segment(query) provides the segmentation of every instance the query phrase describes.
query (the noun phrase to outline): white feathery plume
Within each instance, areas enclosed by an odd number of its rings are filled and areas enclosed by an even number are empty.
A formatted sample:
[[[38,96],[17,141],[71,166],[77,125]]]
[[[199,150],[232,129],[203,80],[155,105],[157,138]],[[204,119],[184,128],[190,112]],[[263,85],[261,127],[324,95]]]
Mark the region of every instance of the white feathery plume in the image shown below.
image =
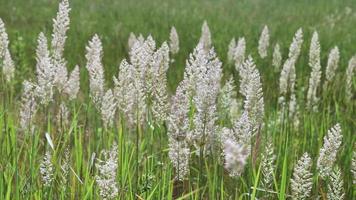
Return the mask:
[[[248,112],[244,111],[238,120],[235,121],[232,127],[232,129],[226,128],[224,127],[222,130],[221,137],[221,141],[225,141],[229,139],[230,139],[240,144],[244,144],[246,149],[250,149],[251,147],[251,140],[253,135],[251,127],[251,123],[248,117]]]
[[[234,137],[233,138],[239,143],[246,145],[247,145],[248,148],[250,145],[253,134],[252,124],[248,115],[248,111],[244,111],[240,117],[239,120],[235,121],[233,128]]]
[[[223,151],[225,159],[225,168],[230,171],[230,176],[234,177],[239,176],[240,176],[243,171],[248,159],[249,155],[249,150],[245,146],[230,139],[227,139],[224,143],[224,147]]]
[[[195,96],[193,98],[193,102],[196,108],[196,112],[193,120],[194,122],[195,128],[192,134],[193,139],[200,148],[203,145],[212,145],[212,142],[216,133],[216,126],[217,112],[216,103],[217,99],[220,89],[220,85],[222,73],[222,64],[218,58],[213,48],[212,47],[208,53],[205,49],[204,51],[202,44],[198,44],[197,48],[197,54],[195,58],[196,65],[198,72],[196,78]]]
[[[53,29],[51,45],[52,51],[52,62],[54,66],[55,74],[54,81],[59,91],[62,91],[67,81],[67,74],[68,74],[66,66],[66,62],[63,57],[63,53],[66,39],[67,38],[66,33],[68,31],[70,22],[69,13],[71,9],[70,9],[68,0],[62,0],[59,5],[59,7],[56,18],[53,21]]]
[[[87,63],[86,67],[89,73],[90,89],[90,97],[91,97],[94,104],[97,108],[98,109],[100,109],[101,105],[102,96],[104,95],[104,71],[103,66],[101,61],[103,54],[103,49],[102,44],[98,36],[99,35],[94,35],[92,39],[86,48],[87,53],[86,54]]]
[[[280,95],[286,98],[285,96],[286,96],[288,92],[289,90],[292,94],[294,92],[295,80],[296,76],[295,71],[295,66],[293,60],[289,59],[287,59],[283,66],[280,77],[279,82],[279,89]]]
[[[302,45],[303,43],[303,32],[301,28],[299,29],[298,29],[293,38],[293,40],[290,46],[289,51],[288,58],[291,59],[294,64],[295,64],[300,54]]]
[[[317,111],[317,107],[318,99],[317,95],[317,91],[320,84],[321,74],[320,53],[320,45],[317,32],[314,32],[313,35],[311,42],[309,56],[309,65],[312,69],[312,71],[309,80],[309,86],[307,94],[307,106],[309,110]]]
[[[210,50],[212,46],[211,35],[210,30],[208,26],[207,21],[204,21],[202,27],[201,32],[201,36],[199,42],[201,45],[202,43],[203,48],[205,51],[209,51]]]
[[[234,84],[234,80],[232,76],[226,81],[226,83],[225,84],[220,91],[218,102],[218,105],[219,113],[223,119],[226,117],[230,120],[231,120],[231,114],[230,112],[233,105],[237,100],[235,99],[237,94],[236,93]]]
[[[334,164],[336,160],[337,153],[340,147],[342,140],[341,128],[339,124],[336,124],[335,126],[328,130],[328,132],[326,136],[324,136],[324,143],[322,148],[320,149],[319,156],[317,163],[317,168],[321,177],[324,179],[329,176],[332,170]]]
[[[135,76],[140,80],[134,80],[135,82],[135,86],[138,90],[142,90],[144,93],[144,95],[148,95],[151,91],[153,86],[153,76],[151,68],[152,59],[156,48],[156,44],[152,36],[148,36],[146,40],[140,41],[142,40],[138,40],[134,45],[130,52],[129,51],[131,65],[135,68]],[[145,100],[143,97],[141,100],[143,104]]]
[[[174,26],[171,29],[170,33],[170,37],[169,48],[171,53],[173,54],[177,54],[179,51],[179,39],[178,34]]]
[[[309,153],[304,153],[303,155],[298,161],[293,171],[293,178],[291,179],[292,199],[297,200],[304,200],[309,198],[310,196],[313,183],[312,182],[312,172],[311,174],[312,161],[308,154]]]
[[[8,48],[9,41],[8,36],[8,34],[6,32],[5,25],[2,19],[0,17],[0,59],[4,58],[6,51]]]
[[[25,131],[26,130],[31,131],[33,122],[35,115],[37,107],[35,91],[36,86],[32,83],[28,81],[24,81],[23,84],[23,90],[21,99],[20,118],[20,126],[21,130]]]
[[[137,41],[137,39],[134,33],[131,32],[128,39],[128,49],[131,50],[134,45]]]
[[[131,108],[134,104],[134,100],[130,98],[133,90],[134,88],[133,82],[130,80],[134,79],[134,72],[133,74],[134,68],[125,60],[123,60],[120,64],[118,77],[113,76],[114,85],[115,85],[113,90],[118,106],[119,111],[123,112],[130,120],[128,121],[132,121],[134,120],[134,116],[128,117],[129,116],[130,106]]]
[[[5,77],[6,81],[11,81],[14,76],[15,70],[15,66],[13,61],[8,47],[9,43],[8,36],[6,32],[5,25],[0,17],[0,62],[2,59],[3,74]]]
[[[350,60],[348,64],[348,66],[346,70],[346,81],[345,88],[346,96],[346,100],[349,101],[353,98],[352,85],[352,80],[354,76],[354,73],[356,69],[356,56],[353,56]]]
[[[275,170],[275,166],[276,156],[274,152],[274,150],[273,143],[270,141],[268,141],[265,147],[265,150],[263,154],[262,155],[261,166],[263,177],[263,187],[268,190],[273,188],[273,174]]]
[[[123,60],[120,65],[120,70],[117,78],[113,77],[114,83],[115,84],[114,93],[118,106],[119,110],[125,114],[126,118],[130,125],[135,124],[137,117],[138,112],[144,112],[146,108],[145,107],[145,95],[139,73],[135,67],[130,64],[125,60]],[[144,118],[140,118],[141,121]]]
[[[333,170],[330,175],[330,180],[328,183],[328,188],[327,199],[330,200],[342,200],[345,198],[343,178],[342,177],[341,171],[338,166],[335,166]]]
[[[269,41],[270,39],[268,27],[265,25],[261,34],[258,45],[258,52],[261,58],[263,58],[267,57],[268,53]]]
[[[190,150],[188,145],[186,141],[184,140],[177,140],[170,137],[169,140],[169,151],[168,155],[175,169],[176,174],[174,179],[182,181],[188,173],[189,172],[189,168]]]
[[[238,71],[239,72],[242,65],[245,60],[246,43],[245,39],[243,36],[241,39],[240,37],[237,43],[234,55],[235,67],[236,71]]]
[[[328,86],[333,80],[335,76],[335,73],[338,67],[339,63],[340,55],[338,47],[336,45],[330,52],[328,58],[326,70],[325,76],[326,78],[324,85],[324,90],[326,91],[328,87]]]
[[[170,113],[168,117],[168,133],[169,137],[179,141],[186,140],[187,140],[188,133],[189,129],[189,116],[188,116],[190,108],[190,98],[187,91],[182,81],[177,87],[175,95],[172,96],[171,100]]]
[[[69,13],[71,9],[70,9],[68,0],[62,0],[59,5],[59,9],[57,13],[57,15],[55,19],[53,19],[53,31],[51,45],[53,52],[52,52],[55,59],[61,59],[63,58],[63,54],[66,38],[67,38],[66,33],[68,31],[70,22]]]
[[[169,108],[168,99],[167,79],[166,75],[169,65],[169,47],[165,41],[160,48],[155,52],[152,59],[151,68],[153,77],[152,100],[152,108],[153,116],[157,122],[163,122],[167,117]]]
[[[281,109],[279,112],[279,121],[282,122],[284,117],[284,114],[288,106],[287,101],[289,101],[289,111],[292,113],[288,114],[295,120],[294,127],[298,127],[299,122],[298,115],[298,107],[295,94],[294,94],[296,78],[295,64],[300,54],[301,46],[303,42],[303,38],[302,29],[299,29],[296,33],[290,46],[289,51],[288,59],[284,62],[281,73],[279,81],[279,88],[280,96],[278,99],[278,103]],[[288,93],[290,97],[288,99]]]
[[[71,73],[69,77],[67,83],[66,81],[66,85],[64,89],[64,93],[68,95],[69,99],[72,100],[76,99],[79,91],[80,89],[80,79],[79,68],[77,64]]]
[[[104,150],[101,152],[102,156],[101,160],[97,159],[96,168],[98,169],[98,173],[95,177],[96,183],[97,184],[99,189],[99,193],[102,199],[107,200],[117,199],[118,193],[118,188],[116,182],[117,171],[118,163],[118,148],[116,144],[113,144],[112,148],[109,150]]]
[[[260,75],[257,69],[251,56],[249,56],[242,66],[240,70],[241,81],[240,84],[240,93],[245,96],[244,109],[247,113],[252,126],[253,134],[255,134],[261,126],[263,121],[264,113],[264,101],[262,88],[262,84],[260,79]]]
[[[353,176],[353,184],[356,184],[356,151],[354,151],[353,154],[352,162],[351,167],[351,172]]]
[[[113,125],[113,121],[114,119],[117,106],[116,100],[113,94],[111,89],[109,89],[104,95],[102,99],[101,111],[101,115],[103,123],[105,128],[108,128],[112,126]]]
[[[51,162],[52,156],[50,150],[46,150],[46,152],[43,158],[43,160],[40,165],[40,173],[42,178],[42,182],[45,187],[50,187],[54,179],[54,171],[52,161]]]
[[[175,169],[176,173],[175,180],[183,180],[186,175],[189,171],[189,165],[190,151],[188,143],[189,121],[189,115],[190,101],[185,86],[181,83],[177,86],[176,92],[174,96],[172,96],[171,102],[170,113],[167,121],[168,126],[169,146],[169,151],[168,155]]]
[[[228,62],[230,62],[234,61],[234,56],[236,48],[236,44],[237,46],[235,38],[232,38],[232,39],[229,44],[228,49],[227,55],[228,59]]]
[[[54,84],[53,82],[55,74],[54,68],[51,62],[51,61],[48,48],[47,39],[43,33],[40,33],[38,39],[38,45],[36,51],[36,57],[37,65],[36,63],[37,82],[36,93],[40,99],[40,103],[46,106],[49,102],[53,100],[53,88]]]
[[[130,125],[137,123],[141,123],[144,119],[145,114],[147,111],[146,100],[149,100],[149,98],[152,93],[155,81],[154,67],[152,65],[153,56],[155,52],[156,44],[152,37],[149,35],[145,41],[141,35],[134,44],[130,52],[129,52],[131,64],[124,60],[121,62],[120,67],[118,78],[114,78],[115,87],[114,90],[115,96],[119,104],[119,109],[124,112],[128,121]]]
[[[274,66],[276,72],[277,71],[278,71],[282,63],[282,56],[279,44],[277,42],[274,48],[273,55],[272,66]]]
[[[15,66],[14,61],[13,61],[9,50],[7,49],[6,48],[5,55],[3,61],[3,73],[5,77],[6,81],[10,82],[13,79],[15,71]],[[1,56],[0,58],[1,60]]]

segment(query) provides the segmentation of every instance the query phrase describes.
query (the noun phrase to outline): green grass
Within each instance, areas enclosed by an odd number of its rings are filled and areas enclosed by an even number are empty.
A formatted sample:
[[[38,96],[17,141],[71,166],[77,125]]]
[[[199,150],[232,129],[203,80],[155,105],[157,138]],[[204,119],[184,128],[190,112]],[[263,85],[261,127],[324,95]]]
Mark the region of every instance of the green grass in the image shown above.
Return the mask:
[[[233,66],[226,62],[227,47],[232,37],[246,36],[247,50],[256,60],[257,66],[262,76],[265,102],[265,127],[262,133],[263,139],[271,136],[277,155],[274,185],[272,199],[284,199],[290,196],[290,181],[294,164],[304,152],[308,152],[314,160],[313,171],[316,175],[315,165],[319,150],[323,143],[323,137],[329,128],[339,121],[343,132],[343,142],[337,158],[337,163],[342,170],[346,199],[352,199],[356,195],[350,171],[352,155],[355,148],[355,101],[345,102],[344,81],[347,62],[356,52],[356,16],[343,16],[332,29],[326,18],[333,13],[343,13],[347,6],[356,11],[354,0],[297,0],[293,1],[281,0],[220,0],[195,1],[181,0],[133,0],[129,1],[119,0],[71,0],[71,23],[66,44],[65,54],[70,70],[77,64],[81,67],[81,89],[79,101],[70,102],[71,125],[61,132],[52,115],[55,108],[49,110],[50,116],[48,122],[40,118],[47,115],[46,109],[41,108],[40,116],[36,123],[37,128],[34,134],[24,134],[18,130],[19,123],[18,116],[21,86],[22,80],[35,78],[35,52],[37,35],[43,30],[49,38],[52,28],[52,22],[57,10],[57,1],[41,0],[0,0],[0,17],[5,22],[10,41],[11,52],[16,64],[16,78],[11,84],[2,82],[0,88],[0,156],[0,199],[98,199],[99,195],[95,180],[96,169],[91,160],[94,152],[98,158],[100,150],[109,148],[114,141],[118,142],[119,150],[117,181],[120,199],[200,199],[260,199],[266,194],[260,190],[262,175],[260,166],[249,161],[242,176],[238,178],[230,178],[223,167],[222,161],[207,157],[201,168],[198,156],[192,155],[188,180],[178,184],[173,180],[174,170],[168,158],[166,126],[145,124],[137,130],[129,127],[121,118],[115,121],[115,128],[108,130],[103,129],[97,112],[88,99],[88,76],[85,66],[85,46],[94,33],[98,33],[103,42],[105,73],[108,87],[112,87],[111,77],[117,74],[120,61],[128,56],[127,40],[130,32],[152,35],[159,44],[168,39],[171,26],[175,26],[180,38],[180,50],[168,72],[169,89],[173,92],[182,78],[186,59],[199,40],[202,22],[207,19],[212,35],[213,44],[223,64],[223,70],[226,77],[233,73]],[[297,64],[297,95],[300,108],[301,127],[297,131],[291,126],[293,122],[287,121],[280,125],[267,125],[276,120],[279,72],[273,72],[271,64],[271,46],[267,60],[258,59],[257,48],[259,34],[265,24],[269,26],[272,44],[279,42],[285,60],[289,45],[296,30],[302,26],[305,37],[301,56]],[[310,71],[308,64],[308,50],[313,30],[318,30],[322,51],[321,56],[322,68],[324,73],[329,50],[336,45],[340,48],[341,56],[340,68],[332,90],[322,96],[319,113],[310,113],[305,110],[305,97]],[[53,159],[56,177],[52,187],[46,188],[42,186],[39,170],[39,166],[45,151],[49,147],[45,138],[46,130],[50,133],[55,145]],[[71,155],[70,178],[67,185],[60,185],[61,173],[60,164],[67,146]],[[312,194],[314,200],[318,194],[326,195],[326,183],[319,180],[315,174]],[[177,194],[177,184],[181,189]]]

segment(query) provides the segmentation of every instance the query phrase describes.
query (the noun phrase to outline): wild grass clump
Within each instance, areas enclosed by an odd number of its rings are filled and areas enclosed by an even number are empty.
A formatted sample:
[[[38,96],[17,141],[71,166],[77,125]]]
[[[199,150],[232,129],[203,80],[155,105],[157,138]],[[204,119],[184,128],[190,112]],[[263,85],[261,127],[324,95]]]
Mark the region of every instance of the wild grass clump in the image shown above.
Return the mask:
[[[203,21],[200,40],[186,59],[183,77],[171,91],[168,73],[179,61],[179,55],[185,53],[180,40],[180,30],[172,26],[166,38],[168,42],[158,42],[153,35],[130,33],[126,47],[126,58],[119,60],[118,74],[112,74],[107,78],[108,68],[103,60],[104,55],[103,35],[93,33],[85,49],[86,66],[72,65],[68,62],[64,53],[70,24],[70,6],[68,0],[62,0],[54,20],[52,32],[39,32],[34,55],[36,65],[22,76],[27,77],[23,81],[16,75],[23,73],[13,58],[4,22],[0,19],[0,62],[2,70],[0,121],[0,172],[0,199],[291,199],[351,199],[355,194],[355,110],[355,80],[356,56],[351,57],[347,66],[342,66],[343,51],[336,46],[326,56],[318,32],[313,31],[309,51],[304,53],[309,30],[297,29],[288,49],[267,25],[263,26],[258,43],[252,50],[246,36],[240,35],[237,41],[233,38],[227,48],[227,62],[220,58],[214,46],[213,35],[207,21]],[[306,73],[300,69],[302,65],[309,66]]]

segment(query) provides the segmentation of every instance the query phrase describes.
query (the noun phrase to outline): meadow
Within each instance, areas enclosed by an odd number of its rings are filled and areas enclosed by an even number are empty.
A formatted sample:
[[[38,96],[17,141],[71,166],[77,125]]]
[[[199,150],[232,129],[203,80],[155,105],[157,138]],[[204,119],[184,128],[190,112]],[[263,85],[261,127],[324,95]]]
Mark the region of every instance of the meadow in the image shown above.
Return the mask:
[[[353,199],[356,195],[356,148],[355,144],[356,112],[355,76],[356,66],[356,8],[353,0],[300,0],[296,1],[278,0],[219,0],[194,1],[152,0],[102,0],[65,0],[61,1],[47,0],[0,0],[0,72],[1,78],[0,95],[0,199],[262,199]]]

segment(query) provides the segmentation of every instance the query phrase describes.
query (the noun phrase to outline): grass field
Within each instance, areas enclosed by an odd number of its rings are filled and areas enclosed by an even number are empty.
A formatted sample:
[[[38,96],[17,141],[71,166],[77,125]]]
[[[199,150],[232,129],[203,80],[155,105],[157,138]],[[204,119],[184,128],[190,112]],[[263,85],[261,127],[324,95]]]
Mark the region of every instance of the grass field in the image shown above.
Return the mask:
[[[10,81],[6,81],[6,74],[1,72],[0,94],[0,199],[122,199],[303,199],[300,194],[311,192],[305,199],[342,199],[352,199],[356,197],[355,187],[356,175],[355,130],[356,126],[355,75],[356,67],[347,72],[350,65],[349,61],[356,53],[356,5],[353,0],[297,0],[293,1],[281,0],[208,0],[204,1],[142,0],[70,0],[70,22],[63,57],[67,62],[66,67],[70,73],[78,64],[80,73],[80,91],[73,101],[55,88],[52,102],[42,103],[40,96],[49,91],[45,89],[33,96],[30,88],[27,97],[23,83],[26,79],[38,87],[42,86],[38,73],[37,38],[42,31],[51,45],[53,20],[56,16],[59,1],[49,0],[0,0],[0,17],[4,22],[9,39],[8,48],[14,62],[15,69],[14,76]],[[202,87],[198,84],[186,103],[190,105],[185,115],[189,125],[184,134],[199,132],[197,121],[203,109],[197,102],[205,102],[213,95],[215,86],[220,94],[229,77],[233,75],[236,95],[232,98],[240,103],[238,115],[226,117],[220,106],[220,96],[216,96],[207,114],[216,113],[217,119],[212,120],[217,141],[209,149],[204,142],[198,143],[184,140],[189,156],[188,173],[180,180],[174,179],[179,173],[172,158],[173,146],[172,127],[183,130],[182,126],[172,126],[172,119],[185,104],[175,105],[173,100],[188,68],[186,62],[201,38],[204,19],[210,28],[212,44],[222,65],[221,86],[211,85],[202,92]],[[120,105],[126,105],[124,93],[115,94],[116,88],[129,88],[132,81],[128,81],[118,87],[111,78],[123,70],[120,64],[123,59],[132,60],[128,39],[131,32],[146,37],[151,34],[158,50],[164,41],[169,41],[171,26],[176,28],[179,38],[179,53],[170,55],[169,68],[165,72],[167,83],[158,76],[156,82],[167,84],[167,101],[164,106],[172,107],[161,121],[155,117],[155,95],[145,90],[144,110],[136,109],[140,104],[133,100],[134,120],[130,124],[130,116]],[[247,109],[248,96],[239,89],[244,78],[249,80],[255,77],[238,72],[234,63],[228,60],[228,45],[233,37],[246,37],[246,56],[251,55],[256,65],[262,86],[264,111],[253,115]],[[229,174],[226,143],[223,128],[233,129],[238,121],[243,121],[241,115],[245,110],[252,126],[262,116],[248,143],[244,143],[241,148],[251,147],[251,152],[243,162],[241,175],[232,177]],[[104,104],[104,93],[99,93],[100,107],[93,99],[92,74],[88,73],[88,46],[95,50],[97,43],[89,46],[95,33],[102,41],[104,81],[101,86],[105,91],[112,89],[115,97]],[[296,75],[295,86],[284,94],[280,90],[282,65],[290,59],[289,52],[293,37],[300,27],[303,31],[303,41],[299,58],[294,64]],[[312,68],[310,64],[310,49],[313,31],[318,31],[320,44],[321,80],[316,89],[317,111],[308,110],[308,92]],[[331,84],[324,90],[329,52],[336,45],[340,51],[340,61]],[[293,93],[296,97],[299,125],[295,126],[296,116],[290,117],[278,102],[279,97],[285,95],[289,104]],[[21,112],[26,100],[33,97],[37,106],[31,115],[29,129],[23,129]],[[297,162],[305,152],[310,156],[309,176],[304,170],[300,178],[299,189],[295,189]],[[268,26],[270,38],[267,57],[262,59],[258,51],[260,36],[264,25]],[[325,163],[335,171],[324,176],[319,166],[322,149],[326,149],[325,154],[336,159]],[[273,48],[276,43],[280,45],[282,64],[277,70],[272,66]],[[106,127],[102,110],[109,112],[118,109],[113,115],[113,124]],[[336,123],[340,124],[342,138],[337,139],[338,131],[330,131],[328,145],[324,137]],[[63,103],[68,108],[68,116],[57,117]],[[202,122],[204,140],[208,124]],[[257,98],[254,88],[245,92]],[[0,67],[4,67],[5,63],[0,50]],[[212,79],[196,79],[202,84]],[[144,88],[151,83],[142,82],[140,87]],[[256,101],[251,109],[259,109]],[[235,151],[231,160],[238,159]],[[55,51],[49,46],[50,56]],[[110,150],[107,157],[103,150]],[[217,110],[212,109],[217,102]],[[338,177],[337,169],[342,172]]]

